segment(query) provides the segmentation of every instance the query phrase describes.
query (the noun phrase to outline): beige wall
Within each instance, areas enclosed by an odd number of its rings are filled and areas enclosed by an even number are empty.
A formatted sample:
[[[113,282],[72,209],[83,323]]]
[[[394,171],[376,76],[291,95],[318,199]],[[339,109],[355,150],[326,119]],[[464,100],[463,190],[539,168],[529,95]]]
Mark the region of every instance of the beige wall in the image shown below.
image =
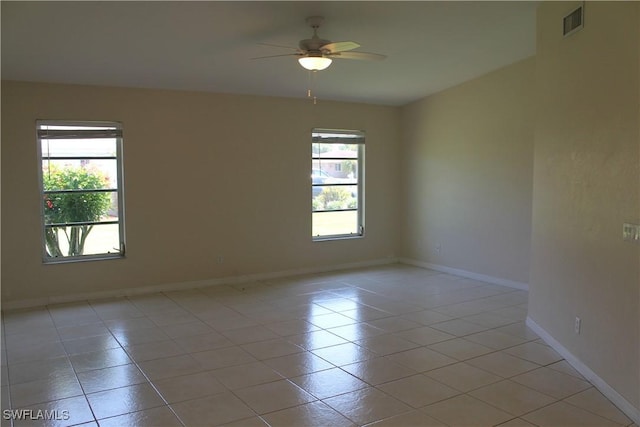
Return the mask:
[[[382,259],[397,256],[398,116],[397,108],[319,101],[317,106],[305,100],[168,91],[2,82],[2,302],[126,288],[203,280],[215,278],[321,267]],[[42,265],[35,124],[35,119],[115,120],[123,122],[127,253],[126,259],[51,265]],[[366,238],[316,243],[311,241],[310,196],[310,132],[313,127],[359,129],[366,130]],[[215,262],[218,256],[224,256],[223,264]]]
[[[401,170],[403,192],[401,222],[401,255],[406,258],[527,284],[529,277],[530,235],[533,152],[533,107],[535,59],[530,58],[404,107],[402,111],[402,135]]]
[[[563,16],[580,3],[543,2],[538,10],[537,45],[535,155],[529,316],[546,331],[633,405],[640,409],[639,344],[639,308],[640,246],[622,240],[622,222],[640,223],[639,120],[639,2],[585,2],[585,28],[564,40],[560,31]],[[577,315],[582,318],[582,332],[574,334],[574,320]]]

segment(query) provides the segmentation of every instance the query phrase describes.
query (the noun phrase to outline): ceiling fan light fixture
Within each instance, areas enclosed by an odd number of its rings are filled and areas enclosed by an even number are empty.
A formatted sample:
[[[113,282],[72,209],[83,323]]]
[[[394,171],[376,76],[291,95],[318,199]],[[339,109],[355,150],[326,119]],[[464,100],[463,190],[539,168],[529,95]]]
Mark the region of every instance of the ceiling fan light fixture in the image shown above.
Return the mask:
[[[301,66],[306,69],[312,71],[318,71],[323,70],[329,67],[332,63],[332,59],[327,57],[319,56],[306,56],[298,59]]]

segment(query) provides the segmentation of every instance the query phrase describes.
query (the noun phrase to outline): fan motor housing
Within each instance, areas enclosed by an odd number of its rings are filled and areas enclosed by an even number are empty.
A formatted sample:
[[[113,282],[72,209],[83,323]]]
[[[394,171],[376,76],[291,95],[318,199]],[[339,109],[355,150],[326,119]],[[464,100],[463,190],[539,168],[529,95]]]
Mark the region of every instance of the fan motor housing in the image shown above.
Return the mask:
[[[322,39],[316,37],[314,38],[301,40],[299,43],[299,48],[304,51],[310,51],[308,52],[316,51],[320,52],[322,47],[323,46],[332,43],[328,40]]]

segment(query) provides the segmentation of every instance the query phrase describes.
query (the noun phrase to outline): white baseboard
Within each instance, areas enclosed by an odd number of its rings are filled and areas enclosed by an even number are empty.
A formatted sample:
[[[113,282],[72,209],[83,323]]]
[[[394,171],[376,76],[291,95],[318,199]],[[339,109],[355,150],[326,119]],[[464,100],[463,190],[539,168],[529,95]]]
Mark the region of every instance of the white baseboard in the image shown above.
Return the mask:
[[[490,276],[464,270],[431,263],[407,258],[400,258],[399,262],[410,265],[424,268],[472,279],[503,286],[528,291],[528,284],[526,283]]]
[[[66,295],[2,302],[2,310],[8,310],[37,307],[55,304],[109,298],[114,298],[147,294],[199,288],[211,286],[240,284],[266,280],[310,274],[324,273],[328,272],[398,263],[399,259],[390,257],[382,259],[297,269],[274,272],[260,273],[238,276],[233,276],[194,281],[189,281],[148,286],[127,288],[112,290],[70,294]]]
[[[526,322],[527,326],[533,330],[538,335],[551,347],[557,352],[575,369],[586,379],[590,382],[605,396],[633,421],[637,424],[640,424],[640,408],[637,408],[628,401],[594,372],[590,368],[574,355],[545,330],[529,317],[527,317]]]

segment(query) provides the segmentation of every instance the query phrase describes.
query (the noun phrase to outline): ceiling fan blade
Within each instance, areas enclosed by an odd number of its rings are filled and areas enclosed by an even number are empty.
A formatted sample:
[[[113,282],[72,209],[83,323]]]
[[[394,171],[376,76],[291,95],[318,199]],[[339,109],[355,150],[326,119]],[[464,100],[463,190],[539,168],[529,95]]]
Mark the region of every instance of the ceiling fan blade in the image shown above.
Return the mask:
[[[271,47],[274,47],[287,49],[294,50],[298,51],[298,48],[296,47],[280,45],[276,44],[266,43],[256,43],[259,45]]]
[[[251,60],[262,59],[278,57],[291,56],[301,56],[301,54],[297,53],[291,53],[287,54],[273,55],[250,58]]]
[[[361,46],[359,44],[351,41],[346,41],[342,42],[334,42],[323,45],[321,48],[322,52],[326,50],[332,53],[341,52],[352,50]]]
[[[370,60],[378,61],[386,59],[385,55],[373,53],[365,52],[338,52],[327,55],[332,58],[341,59]]]

